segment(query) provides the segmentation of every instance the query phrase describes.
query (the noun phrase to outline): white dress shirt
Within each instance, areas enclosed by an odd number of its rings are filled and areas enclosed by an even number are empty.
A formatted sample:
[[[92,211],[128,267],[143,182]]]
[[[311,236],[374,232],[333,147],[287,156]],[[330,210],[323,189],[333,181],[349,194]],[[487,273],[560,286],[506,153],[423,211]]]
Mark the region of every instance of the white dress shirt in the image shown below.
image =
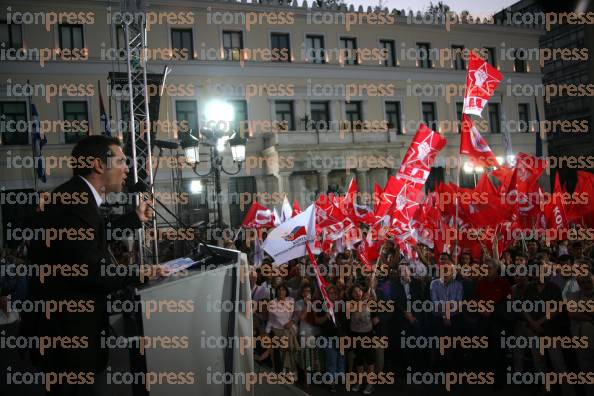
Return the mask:
[[[96,203],[98,207],[103,203],[103,200],[100,194],[99,193],[89,181],[85,178],[81,176],[78,176],[87,184],[91,190],[95,199]]]

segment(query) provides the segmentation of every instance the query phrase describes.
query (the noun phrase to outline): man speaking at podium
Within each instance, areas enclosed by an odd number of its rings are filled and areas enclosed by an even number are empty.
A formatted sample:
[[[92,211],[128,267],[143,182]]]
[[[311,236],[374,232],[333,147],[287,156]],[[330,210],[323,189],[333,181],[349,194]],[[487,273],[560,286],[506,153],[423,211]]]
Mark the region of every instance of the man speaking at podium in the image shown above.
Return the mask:
[[[50,202],[42,207],[39,221],[45,237],[36,239],[32,250],[31,263],[52,268],[50,276],[32,279],[30,300],[43,301],[44,312],[37,311],[24,322],[24,332],[52,341],[51,346],[43,351],[37,350],[32,351],[33,362],[44,371],[47,380],[48,374],[55,376],[64,372],[59,383],[44,387],[49,395],[94,395],[97,389],[103,389],[101,375],[107,366],[108,350],[102,346],[101,337],[109,336],[108,325],[107,295],[149,277],[152,271],[148,268],[126,267],[127,271],[108,270],[107,266],[117,265],[109,251],[105,221],[99,208],[108,193],[121,192],[129,171],[126,162],[126,158],[117,139],[100,135],[88,136],[76,144],[72,152],[74,160],[73,177],[52,192]],[[142,198],[136,210],[111,221],[112,227],[133,229],[141,227],[141,223],[150,220],[154,214]]]

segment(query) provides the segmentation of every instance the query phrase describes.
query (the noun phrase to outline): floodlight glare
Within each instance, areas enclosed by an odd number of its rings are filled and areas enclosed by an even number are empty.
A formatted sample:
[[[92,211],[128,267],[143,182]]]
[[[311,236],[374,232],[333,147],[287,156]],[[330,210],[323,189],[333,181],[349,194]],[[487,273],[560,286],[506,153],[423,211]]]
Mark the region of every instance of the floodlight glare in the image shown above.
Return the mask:
[[[213,100],[207,103],[205,111],[205,116],[207,124],[207,128],[226,132],[230,130],[232,121],[234,120],[234,109],[232,105],[227,102],[220,100]]]

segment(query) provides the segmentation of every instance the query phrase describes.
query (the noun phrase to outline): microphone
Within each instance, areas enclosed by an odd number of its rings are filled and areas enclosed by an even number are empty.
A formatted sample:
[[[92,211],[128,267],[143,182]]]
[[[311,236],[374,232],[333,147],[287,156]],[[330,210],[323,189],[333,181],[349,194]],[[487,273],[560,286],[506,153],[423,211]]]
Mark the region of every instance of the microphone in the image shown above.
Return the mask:
[[[140,180],[133,185],[127,188],[130,193],[139,193],[150,192],[149,186],[144,182],[144,181]]]
[[[163,149],[169,149],[174,150],[178,148],[180,144],[174,141],[158,140],[154,140],[153,142],[156,147]]]

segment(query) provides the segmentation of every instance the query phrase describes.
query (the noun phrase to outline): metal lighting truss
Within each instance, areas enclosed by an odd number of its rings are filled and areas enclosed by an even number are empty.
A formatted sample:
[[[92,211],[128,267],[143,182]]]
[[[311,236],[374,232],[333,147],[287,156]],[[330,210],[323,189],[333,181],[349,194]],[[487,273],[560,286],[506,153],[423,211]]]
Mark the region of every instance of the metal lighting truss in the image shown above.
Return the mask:
[[[130,130],[130,139],[132,158],[132,166],[134,182],[142,181],[150,187],[150,198],[154,207],[154,193],[152,163],[149,105],[147,86],[146,59],[146,51],[147,47],[145,18],[129,21],[123,24],[126,44],[126,55],[128,83]],[[146,222],[137,231],[137,237],[139,248],[139,259],[141,264],[158,264],[158,245],[156,216],[152,221]]]

